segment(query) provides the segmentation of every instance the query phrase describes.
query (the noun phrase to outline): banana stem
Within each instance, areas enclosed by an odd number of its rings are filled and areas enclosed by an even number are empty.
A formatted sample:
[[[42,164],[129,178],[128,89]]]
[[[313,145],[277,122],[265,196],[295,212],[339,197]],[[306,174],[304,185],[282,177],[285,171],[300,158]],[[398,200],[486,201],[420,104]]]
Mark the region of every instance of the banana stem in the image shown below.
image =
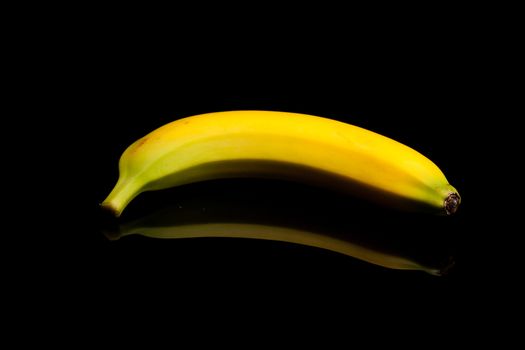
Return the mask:
[[[101,207],[111,212],[115,217],[119,217],[124,209],[128,204],[132,200],[139,194],[139,188],[134,181],[124,180],[119,179],[116,185],[106,199],[101,203]]]

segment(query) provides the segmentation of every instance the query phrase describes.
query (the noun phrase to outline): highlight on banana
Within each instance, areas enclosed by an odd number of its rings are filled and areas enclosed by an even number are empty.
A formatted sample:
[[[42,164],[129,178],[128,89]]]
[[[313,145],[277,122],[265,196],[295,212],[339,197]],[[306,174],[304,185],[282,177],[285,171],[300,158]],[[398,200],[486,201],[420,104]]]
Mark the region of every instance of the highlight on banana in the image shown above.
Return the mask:
[[[335,120],[304,114],[270,111],[226,111],[199,115],[176,120],[153,131],[130,145],[121,156],[119,164],[119,178],[114,188],[101,205],[118,217],[132,200],[142,192],[162,189],[200,181],[222,178],[253,177],[287,179],[336,188],[392,207],[450,215],[456,212],[461,201],[458,191],[449,183],[441,170],[432,161],[413,149],[389,138],[365,129]]]

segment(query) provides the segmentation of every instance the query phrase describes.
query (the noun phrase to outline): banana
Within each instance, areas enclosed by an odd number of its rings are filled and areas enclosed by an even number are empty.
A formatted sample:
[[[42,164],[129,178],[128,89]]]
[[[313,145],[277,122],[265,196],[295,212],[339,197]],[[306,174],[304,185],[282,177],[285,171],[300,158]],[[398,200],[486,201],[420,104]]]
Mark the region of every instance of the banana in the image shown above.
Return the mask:
[[[274,224],[247,222],[220,222],[213,220],[206,222],[209,218],[196,222],[180,222],[180,211],[169,209],[152,214],[120,225],[118,232],[106,232],[106,237],[111,240],[117,240],[125,236],[137,234],[152,238],[171,239],[218,237],[254,239],[279,241],[309,246],[332,251],[352,257],[369,263],[391,269],[404,270],[420,270],[436,276],[444,275],[455,263],[450,256],[444,263],[432,264],[423,263],[400,252],[387,247],[379,241],[372,239],[373,234],[368,235],[371,240],[375,240],[374,244],[366,244],[362,238],[358,239],[347,232],[341,233],[325,230],[288,227]]]
[[[415,208],[445,214],[454,214],[462,200],[455,188],[450,185],[441,170],[430,160],[416,151],[394,140],[359,127],[326,118],[294,113],[270,111],[227,111],[199,115],[180,119],[162,126],[138,140],[128,147],[120,158],[118,182],[101,205],[118,217],[129,203],[141,192],[162,189],[210,179],[233,177],[273,177],[297,180],[340,188],[355,194],[394,206]]]

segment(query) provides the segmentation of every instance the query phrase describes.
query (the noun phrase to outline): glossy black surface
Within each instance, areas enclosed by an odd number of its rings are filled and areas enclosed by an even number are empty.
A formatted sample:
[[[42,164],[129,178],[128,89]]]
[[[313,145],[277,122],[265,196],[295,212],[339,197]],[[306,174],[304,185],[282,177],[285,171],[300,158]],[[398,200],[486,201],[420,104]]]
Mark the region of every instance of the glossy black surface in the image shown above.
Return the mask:
[[[261,88],[252,83],[245,89],[219,84],[228,77],[214,77],[209,84],[185,89],[140,89],[136,91],[120,84],[120,91],[97,110],[96,105],[86,106],[91,117],[88,123],[95,139],[87,138],[81,150],[84,156],[76,171],[90,181],[82,185],[83,210],[75,211],[77,226],[71,228],[78,249],[92,258],[91,252],[101,255],[95,261],[95,267],[115,272],[114,278],[151,280],[162,285],[174,272],[179,278],[206,281],[218,278],[234,286],[244,280],[271,285],[281,285],[295,278],[300,283],[341,286],[369,283],[381,285],[393,283],[399,286],[427,285],[431,294],[442,288],[445,294],[450,283],[456,283],[456,274],[472,264],[468,258],[467,231],[463,219],[469,209],[469,188],[466,181],[468,158],[462,139],[458,137],[449,142],[450,134],[461,135],[461,130],[451,122],[459,112],[453,102],[439,99],[430,93],[412,89],[403,95],[393,86],[356,86],[342,90],[335,86],[326,90],[322,80],[312,80],[310,85],[300,80],[287,87],[273,86],[267,80]],[[424,260],[445,259],[452,254],[457,264],[447,277],[437,280],[418,272],[391,271],[330,252],[282,243],[228,239],[210,239],[163,241],[140,237],[127,237],[116,242],[105,241],[96,223],[97,205],[111,189],[117,177],[117,161],[122,151],[137,138],[163,124],[177,118],[204,112],[231,109],[261,109],[294,111],[330,117],[368,128],[400,141],[420,151],[439,165],[450,181],[460,192],[465,201],[453,217],[439,217],[390,211],[342,194],[303,185],[277,181],[249,180],[224,180],[189,185],[165,191],[142,194],[128,208],[121,220],[134,219],[165,205],[201,207],[203,211],[220,208],[216,216],[253,218],[257,220],[278,221],[305,227],[326,226],[372,234],[367,238],[386,240],[395,249],[405,250]],[[264,79],[260,75],[252,79]],[[289,82],[295,79],[287,76]]]
[[[113,301],[127,298],[136,302],[144,299],[173,307],[187,302],[220,305],[225,299],[239,308],[245,299],[250,306],[268,300],[300,305],[302,296],[321,309],[326,302],[336,309],[368,305],[416,306],[423,312],[450,310],[453,305],[466,303],[481,284],[480,276],[495,274],[486,259],[491,253],[480,249],[484,236],[478,231],[481,208],[489,216],[477,167],[479,155],[471,121],[473,105],[476,101],[473,88],[474,76],[461,59],[449,60],[441,56],[386,55],[347,52],[323,52],[324,59],[305,59],[304,50],[289,52],[280,56],[271,49],[263,53],[255,46],[223,63],[214,58],[221,50],[202,49],[181,55],[152,50],[144,63],[109,44],[104,50],[84,51],[85,55],[63,80],[63,88],[45,103],[55,106],[63,119],[50,118],[46,126],[54,129],[52,140],[53,164],[43,155],[41,159],[53,180],[41,212],[44,218],[36,223],[42,229],[25,232],[19,260],[37,257],[27,275],[33,285],[48,285],[64,294],[84,292],[91,298]],[[110,191],[118,177],[118,159],[129,144],[150,131],[175,119],[201,113],[236,109],[280,110],[324,116],[361,126],[397,140],[421,152],[437,164],[462,196],[462,205],[453,217],[441,217],[393,212],[338,193],[288,182],[253,180],[228,180],[189,185],[169,190],[142,194],[127,209],[122,220],[132,220],[165,205],[214,211],[210,216],[275,221],[286,225],[356,231],[365,240],[376,241],[426,261],[438,262],[453,255],[455,265],[446,276],[436,277],[417,271],[390,270],[329,251],[279,242],[231,239],[158,240],[136,235],[110,242],[103,234],[112,224],[101,218],[98,205]]]

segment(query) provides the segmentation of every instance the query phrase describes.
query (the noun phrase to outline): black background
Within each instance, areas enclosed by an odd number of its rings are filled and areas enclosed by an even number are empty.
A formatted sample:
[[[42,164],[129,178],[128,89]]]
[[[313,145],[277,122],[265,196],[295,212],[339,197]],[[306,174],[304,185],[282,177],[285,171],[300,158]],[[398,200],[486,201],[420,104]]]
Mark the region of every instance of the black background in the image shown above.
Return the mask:
[[[465,239],[469,234],[463,221],[468,212],[470,183],[466,180],[469,155],[467,145],[460,135],[464,134],[465,95],[458,89],[458,67],[421,62],[384,61],[376,57],[370,61],[349,59],[345,56],[323,61],[316,66],[302,60],[303,54],[285,58],[282,63],[269,53],[261,58],[254,48],[234,62],[217,63],[212,59],[188,63],[178,60],[168,69],[166,61],[158,71],[153,65],[147,72],[134,73],[134,65],[123,62],[90,76],[83,76],[90,89],[82,91],[72,113],[71,127],[80,129],[87,137],[78,144],[78,135],[72,133],[73,143],[82,154],[72,166],[74,174],[83,178],[81,188],[74,191],[74,203],[84,209],[74,212],[78,225],[71,228],[70,237],[81,251],[92,257],[96,256],[93,267],[113,270],[107,278],[151,284],[157,288],[178,279],[185,285],[196,279],[210,290],[217,288],[230,290],[248,283],[265,285],[269,288],[293,288],[297,283],[329,290],[356,289],[356,284],[371,283],[380,289],[419,288],[431,298],[455,292],[454,287],[471,266],[472,262],[464,258],[469,254]],[[443,236],[455,236],[449,248],[457,255],[457,266],[450,276],[439,278],[416,272],[389,271],[332,253],[279,243],[225,240],[163,241],[134,237],[114,242],[105,241],[95,225],[97,206],[110,191],[118,176],[117,163],[122,151],[136,139],[155,128],[175,119],[206,112],[238,109],[283,110],[329,117],[371,129],[400,141],[422,152],[439,165],[465,199],[457,217],[422,218],[417,216],[393,227],[384,227],[392,235],[404,230],[437,236],[436,231],[443,230]],[[294,208],[296,217],[304,210],[306,223],[316,215],[314,208],[325,212],[331,205],[342,212],[339,221],[382,220],[376,210],[358,211],[352,218],[352,203],[355,199],[325,194],[314,189],[290,184],[255,180],[246,182],[218,181],[211,184],[198,184],[168,192],[175,200],[170,202],[167,194],[147,194],[136,199],[135,207],[148,206],[140,201],[177,203],[177,196],[211,198],[218,196],[227,201],[231,191],[237,206],[252,205],[254,210],[273,210],[286,217],[286,199],[292,196],[298,199],[288,205],[303,205],[303,209]],[[343,210],[345,200],[349,201],[347,214]],[[258,58],[250,65],[250,56]],[[211,50],[208,55],[221,53]]]
[[[372,25],[352,27],[338,17],[321,29],[307,18],[281,32],[279,22],[216,23],[201,32],[186,24],[172,27],[172,21],[148,29],[120,26],[99,28],[88,20],[60,40],[57,46],[46,44],[41,51],[51,54],[37,64],[38,80],[32,87],[45,96],[33,102],[52,116],[34,124],[50,129],[52,159],[44,155],[33,160],[50,169],[48,193],[43,194],[43,226],[29,234],[18,258],[37,257],[39,262],[32,267],[29,282],[48,291],[39,295],[44,306],[50,294],[58,300],[82,300],[82,305],[109,305],[120,310],[141,309],[218,308],[224,313],[251,310],[258,314],[271,310],[334,311],[343,315],[360,310],[393,310],[392,314],[415,310],[414,319],[447,317],[458,324],[478,308],[472,296],[482,289],[487,277],[495,275],[482,248],[485,238],[477,228],[485,206],[477,188],[483,181],[476,170],[483,149],[477,138],[485,122],[480,116],[488,103],[485,92],[487,75],[480,75],[479,38],[454,18],[446,27],[438,22],[388,25],[379,29]],[[328,251],[277,242],[226,239],[158,240],[137,236],[109,242],[101,232],[109,224],[100,218],[98,207],[118,179],[118,157],[136,139],[172,120],[201,113],[237,109],[277,110],[312,114],[340,120],[381,133],[414,148],[435,161],[462,196],[463,202],[455,217],[406,216],[381,224],[391,241],[416,251],[420,243],[433,254],[452,254],[457,264],[447,277],[435,277],[422,272],[389,270]],[[141,195],[130,206],[130,217],[157,205],[178,204],[178,198],[214,201],[228,200],[244,210],[286,217],[288,209],[297,221],[324,223],[351,228],[355,208],[360,224],[382,221],[382,209],[361,204],[358,200],[302,185],[258,180],[225,181],[189,185],[176,189]],[[245,33],[239,27],[245,25],[251,29]]]

